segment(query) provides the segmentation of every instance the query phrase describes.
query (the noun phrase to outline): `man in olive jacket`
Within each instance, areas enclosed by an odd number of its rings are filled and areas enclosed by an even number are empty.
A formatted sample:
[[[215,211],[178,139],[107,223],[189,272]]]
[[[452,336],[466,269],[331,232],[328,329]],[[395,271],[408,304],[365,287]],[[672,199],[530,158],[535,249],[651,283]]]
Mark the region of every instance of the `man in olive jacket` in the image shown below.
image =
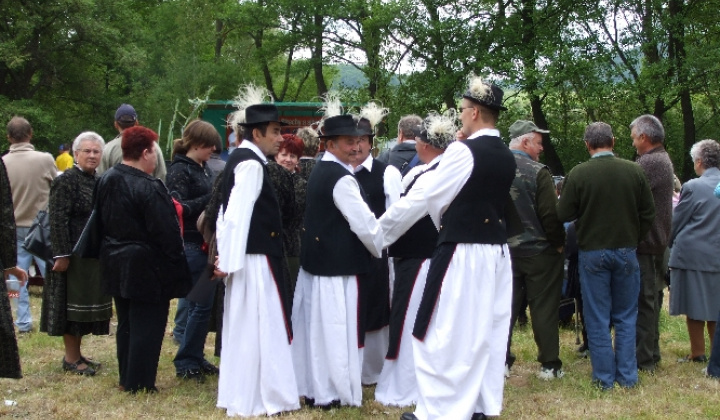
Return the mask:
[[[615,157],[612,151],[615,141],[611,128],[607,123],[597,122],[586,127],[584,139],[592,159],[574,167],[566,177],[558,205],[558,216],[562,222],[576,220],[579,251],[580,281],[583,293],[583,314],[587,328],[594,383],[602,389],[611,389],[617,381],[621,387],[632,387],[637,384],[638,376],[635,348],[637,309],[640,284],[640,273],[635,249],[651,227],[655,214],[652,194],[646,177],[638,164]],[[614,348],[609,328],[612,324],[615,330]]]

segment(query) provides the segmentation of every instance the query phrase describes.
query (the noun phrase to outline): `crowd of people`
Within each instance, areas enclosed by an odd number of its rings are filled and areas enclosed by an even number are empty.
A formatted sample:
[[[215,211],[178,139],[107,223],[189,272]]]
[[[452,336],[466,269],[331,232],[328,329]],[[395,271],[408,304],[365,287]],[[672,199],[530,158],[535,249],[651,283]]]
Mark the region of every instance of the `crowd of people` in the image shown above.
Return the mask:
[[[608,123],[589,123],[583,139],[591,158],[571,169],[557,190],[552,173],[539,159],[551,133],[530,121],[518,120],[509,127],[509,143],[504,142],[496,125],[503,107],[503,89],[479,77],[471,76],[457,110],[400,118],[397,145],[374,158],[375,136],[389,110],[372,102],[349,114],[329,96],[317,129],[306,127],[287,134],[278,110],[260,89],[248,85],[239,95],[231,123],[236,139],[226,163],[218,159],[222,138],[211,124],[197,119],[186,125],[167,166],[154,131],[140,125],[135,108],[125,103],[117,109],[114,124],[119,136],[106,144],[98,133],[84,132],[62,151],[72,150],[72,164],[33,149],[31,123],[17,115],[6,125],[10,149],[0,162],[0,259],[5,275],[21,283],[14,323],[3,281],[0,290],[0,377],[22,377],[16,335],[34,331],[27,290],[27,272],[33,259],[45,278],[39,331],[64,338],[63,371],[92,377],[104,364],[82,354],[82,337],[108,334],[114,307],[118,323],[116,331],[118,388],[126,392],[158,392],[155,382],[172,299],[178,299],[172,335],[179,348],[173,361],[178,379],[200,381],[218,374],[218,406],[232,416],[272,415],[306,406],[321,409],[362,405],[363,385],[376,385],[374,399],[385,405],[415,408],[400,419],[480,419],[501,414],[505,380],[513,368],[512,335],[517,318],[529,307],[541,380],[558,380],[564,376],[558,332],[559,307],[564,278],[581,290],[582,318],[594,384],[602,390],[638,386],[638,371],[655,372],[661,362],[659,320],[669,278],[671,315],[686,315],[690,353],[677,362],[707,363],[706,375],[720,379],[720,265],[712,254],[715,233],[720,229],[720,143],[703,139],[689,150],[698,178],[685,182],[677,196],[673,165],[665,149],[663,124],[653,115],[641,115],[629,125],[636,162],[614,156],[615,137]],[[22,245],[39,212],[48,209],[52,261],[31,255]],[[206,337],[215,328],[217,367],[205,357]],[[705,355],[705,330],[711,343],[710,358]]]

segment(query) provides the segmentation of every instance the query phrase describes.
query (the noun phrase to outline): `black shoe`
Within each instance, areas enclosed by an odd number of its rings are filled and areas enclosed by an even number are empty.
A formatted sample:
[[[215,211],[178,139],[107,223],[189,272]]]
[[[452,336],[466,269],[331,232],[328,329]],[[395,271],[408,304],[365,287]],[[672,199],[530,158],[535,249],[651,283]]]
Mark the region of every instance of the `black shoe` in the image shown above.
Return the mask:
[[[334,400],[327,404],[314,404],[314,408],[319,408],[323,410],[328,411],[334,408],[340,408],[341,406],[341,401],[339,400]]]
[[[471,420],[485,420],[488,418],[483,414],[485,413],[474,413],[471,418]]]
[[[414,414],[409,412],[406,412],[401,415],[400,420],[418,420],[418,419]]]
[[[101,362],[96,362],[88,359],[81,355],[80,361],[91,367],[96,371],[99,370],[102,366]]]
[[[201,370],[203,374],[209,376],[218,375],[219,373],[219,368],[214,365],[208,361],[204,360],[201,366]]]
[[[200,383],[203,383],[205,379],[203,373],[200,369],[188,369],[183,371],[178,371],[176,375],[179,378],[186,380],[195,380]]]
[[[70,363],[66,361],[63,356],[62,363],[62,367],[64,371],[74,373],[78,375],[89,376],[94,376],[96,372],[90,365],[86,363],[81,359],[74,363]],[[85,364],[86,366],[83,370],[77,367],[81,364]]]
[[[315,399],[313,398],[309,398],[305,397],[304,399],[305,405],[309,408],[314,408],[315,406]]]

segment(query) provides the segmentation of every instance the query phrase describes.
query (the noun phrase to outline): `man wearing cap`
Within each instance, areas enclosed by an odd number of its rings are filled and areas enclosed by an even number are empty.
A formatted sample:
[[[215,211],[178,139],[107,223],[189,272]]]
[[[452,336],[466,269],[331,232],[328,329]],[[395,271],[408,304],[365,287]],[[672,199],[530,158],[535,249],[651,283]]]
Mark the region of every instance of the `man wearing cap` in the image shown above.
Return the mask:
[[[58,171],[63,172],[70,168],[74,165],[74,159],[69,152],[71,147],[67,144],[63,144],[59,146],[60,154],[56,157],[55,161]]]
[[[388,329],[390,313],[390,280],[388,255],[384,252],[381,258],[373,260],[373,267],[371,271],[360,278],[362,308],[365,313],[365,346],[363,354],[362,381],[364,385],[377,384],[388,347],[389,333]],[[358,152],[353,163],[355,176],[363,191],[365,200],[376,218],[380,218],[388,207],[398,200],[402,191],[402,178],[398,169],[381,162],[371,156],[375,134],[375,125],[366,118],[361,118],[358,123],[358,128],[361,132],[359,139]]]
[[[556,210],[557,198],[551,172],[546,166],[538,162],[542,149],[542,135],[550,132],[540,129],[531,121],[518,120],[510,126],[510,149],[514,156],[517,167],[511,190],[512,198],[523,225],[523,232],[508,239],[512,261],[513,283],[513,300],[506,362],[510,368],[515,360],[510,351],[514,324],[522,308],[523,290],[527,296],[532,322],[533,335],[538,348],[538,361],[542,364],[538,376],[542,379],[548,380],[563,377],[562,363],[559,357],[559,314],[558,310],[562,289],[565,233],[563,225],[558,219]]]
[[[328,408],[341,405],[361,406],[362,402],[361,369],[363,357],[364,331],[358,305],[359,276],[370,272],[373,257],[380,258],[382,247],[382,232],[374,215],[363,199],[358,182],[353,175],[352,165],[358,152],[358,138],[360,132],[352,115],[337,115],[324,120],[320,136],[326,142],[326,152],[311,173],[307,187],[307,200],[301,251],[301,268],[298,276],[293,303],[293,323],[296,338],[292,348],[300,395],[304,396],[307,405]]]
[[[477,77],[471,77],[469,87],[462,98],[460,117],[466,140],[453,142],[448,148],[425,192],[429,214],[439,231],[438,245],[433,254],[424,291],[413,330],[413,345],[419,394],[415,413],[403,413],[402,420],[477,419],[500,414],[504,383],[504,362],[511,311],[512,275],[506,228],[508,213],[514,213],[510,192],[516,166],[514,158],[495,127],[502,105],[503,90]]]
[[[290,321],[290,285],[282,270],[283,246],[280,208],[266,168],[267,156],[276,154],[282,141],[280,120],[276,106],[271,104],[256,104],[244,108],[244,120],[238,123],[243,126],[243,140],[230,156],[223,174],[223,200],[217,221],[218,270],[227,273],[222,332],[222,344],[218,391],[218,407],[226,409],[228,416],[250,416],[268,415],[300,408],[291,352],[292,332]]]
[[[122,133],[125,129],[135,126],[139,124],[136,111],[130,104],[123,104],[116,110],[114,126],[119,134],[112,140],[106,144],[103,150],[101,162],[97,169],[97,174],[100,175],[104,172],[122,161],[122,151],[121,147]],[[164,182],[167,172],[165,163],[161,149],[157,142],[153,142],[157,159],[157,165],[152,175]]]
[[[407,406],[417,403],[418,391],[412,347],[412,330],[419,303],[422,296],[430,261],[437,242],[438,232],[428,214],[425,192],[426,187],[432,178],[448,144],[454,140],[456,125],[454,116],[430,115],[416,140],[415,147],[422,165],[416,166],[417,170],[410,177],[401,198],[388,208],[379,220],[384,234],[384,247],[389,247],[388,254],[393,258],[394,284],[391,309],[389,346],[375,392],[375,399],[382,404],[394,406]]]

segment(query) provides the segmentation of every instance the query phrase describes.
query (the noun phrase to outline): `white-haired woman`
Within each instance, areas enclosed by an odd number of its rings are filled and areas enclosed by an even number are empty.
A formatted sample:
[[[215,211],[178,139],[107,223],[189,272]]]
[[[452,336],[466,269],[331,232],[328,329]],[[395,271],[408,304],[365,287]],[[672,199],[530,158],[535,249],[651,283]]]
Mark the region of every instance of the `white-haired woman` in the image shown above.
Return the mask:
[[[717,250],[720,246],[720,240],[717,234],[720,229],[720,201],[713,196],[713,191],[720,181],[720,144],[714,140],[703,140],[693,145],[690,152],[698,178],[689,181],[682,186],[679,201],[673,213],[669,267],[671,268],[670,315],[686,315],[690,342],[690,354],[679,361],[706,362],[704,331],[706,327],[711,343],[715,332],[715,325],[720,309],[720,261],[717,257]]]
[[[92,211],[93,205],[93,193],[97,179],[96,170],[100,162],[105,142],[101,136],[93,132],[83,132],[74,140],[72,148],[76,164],[55,179],[51,187],[49,202],[49,211],[51,230],[51,243],[54,256],[54,263],[46,278],[44,287],[40,330],[52,336],[63,336],[65,354],[62,360],[62,369],[79,375],[93,376],[100,365],[84,357],[81,352],[82,337],[89,334],[104,335],[109,334],[109,321],[112,315],[111,298],[102,292],[101,287],[99,262],[95,259],[85,259],[72,255],[72,251]]]

